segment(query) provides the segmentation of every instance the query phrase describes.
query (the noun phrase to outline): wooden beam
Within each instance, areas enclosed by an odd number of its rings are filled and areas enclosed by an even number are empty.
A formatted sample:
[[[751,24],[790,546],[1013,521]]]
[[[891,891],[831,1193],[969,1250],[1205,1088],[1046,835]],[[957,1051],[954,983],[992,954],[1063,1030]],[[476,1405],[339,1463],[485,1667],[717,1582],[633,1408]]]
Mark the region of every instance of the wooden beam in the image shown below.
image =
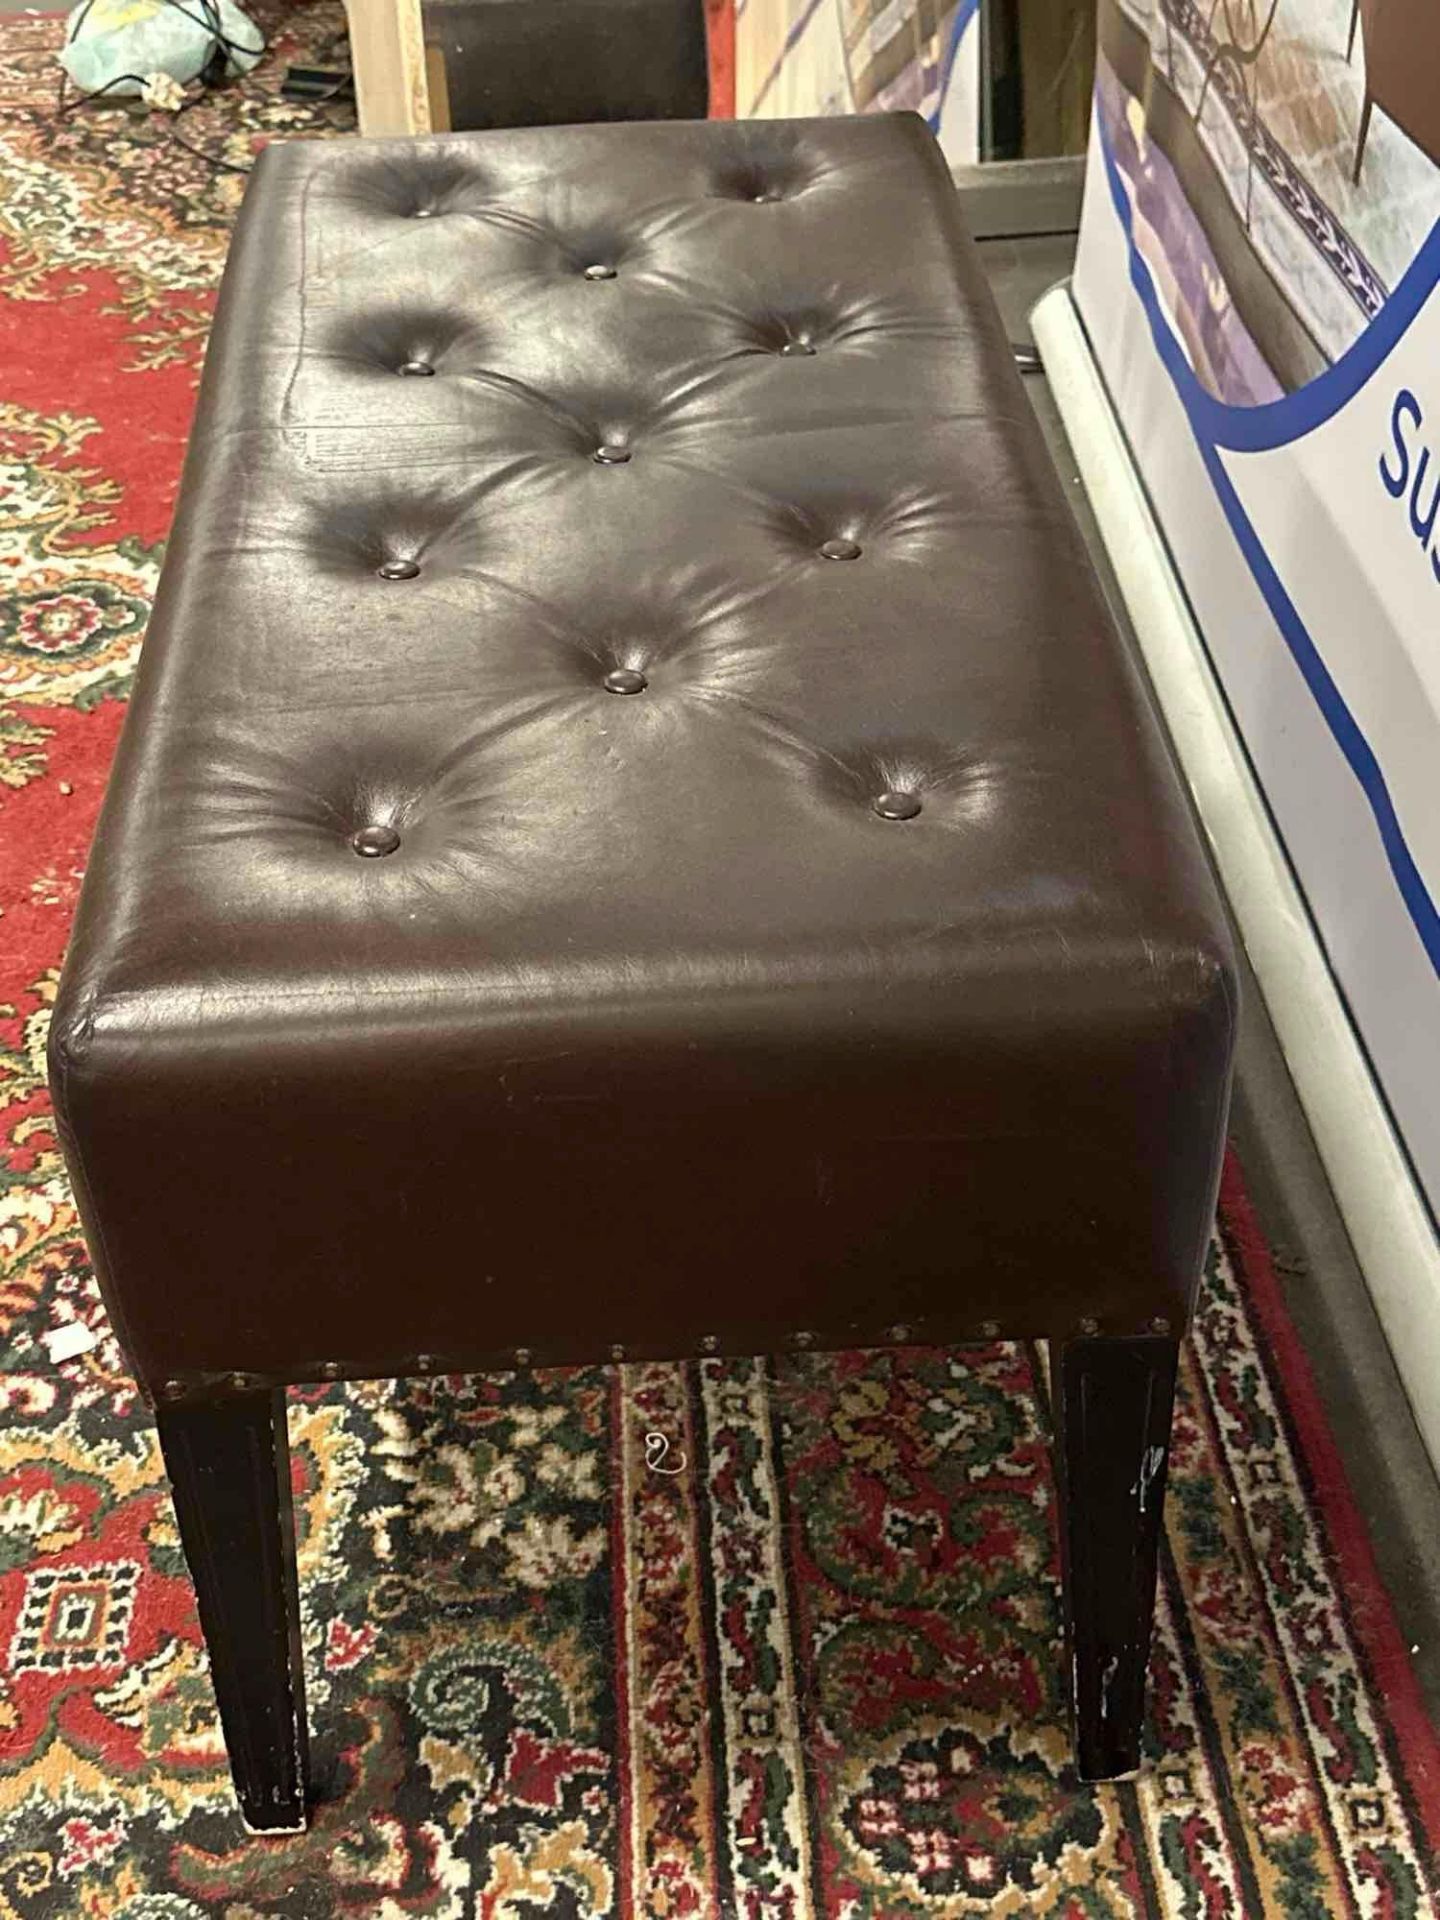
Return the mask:
[[[433,130],[420,0],[345,0],[361,134],[367,136],[416,135]]]
[[[431,131],[443,132],[452,130],[448,90],[448,81],[444,51],[440,46],[430,43],[425,48]]]

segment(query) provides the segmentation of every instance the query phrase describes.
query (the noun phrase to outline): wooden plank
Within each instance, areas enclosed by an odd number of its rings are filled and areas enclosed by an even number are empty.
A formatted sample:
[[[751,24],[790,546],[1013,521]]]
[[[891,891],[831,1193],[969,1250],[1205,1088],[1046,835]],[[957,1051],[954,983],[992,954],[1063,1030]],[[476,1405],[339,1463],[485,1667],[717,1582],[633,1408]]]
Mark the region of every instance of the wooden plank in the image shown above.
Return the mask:
[[[368,136],[414,135],[431,131],[432,123],[420,0],[345,0],[361,134]]]
[[[430,42],[424,51],[424,78],[430,94],[430,132],[449,132],[449,80],[445,74],[445,48]]]
[[[443,49],[432,43],[425,47],[425,60],[431,130],[435,132],[450,131],[452,126],[448,90],[448,80]]]

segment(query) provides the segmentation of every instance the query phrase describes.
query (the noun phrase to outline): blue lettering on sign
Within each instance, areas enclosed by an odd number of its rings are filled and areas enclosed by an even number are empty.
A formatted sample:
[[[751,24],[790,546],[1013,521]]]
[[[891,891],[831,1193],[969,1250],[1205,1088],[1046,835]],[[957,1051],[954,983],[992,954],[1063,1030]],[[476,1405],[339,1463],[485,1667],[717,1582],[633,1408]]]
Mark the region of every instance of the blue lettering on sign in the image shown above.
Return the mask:
[[[1440,583],[1440,551],[1432,543],[1440,508],[1440,458],[1435,463],[1436,471],[1427,506],[1422,507],[1427,473],[1432,464],[1431,449],[1423,445],[1418,448],[1418,459],[1414,458],[1415,449],[1406,438],[1402,423],[1408,421],[1416,433],[1424,424],[1423,409],[1410,389],[1401,389],[1396,396],[1391,417],[1391,429],[1397,466],[1392,471],[1389,452],[1382,454],[1378,467],[1382,482],[1391,496],[1399,502],[1409,492],[1408,518],[1411,529],[1429,558],[1436,580]]]

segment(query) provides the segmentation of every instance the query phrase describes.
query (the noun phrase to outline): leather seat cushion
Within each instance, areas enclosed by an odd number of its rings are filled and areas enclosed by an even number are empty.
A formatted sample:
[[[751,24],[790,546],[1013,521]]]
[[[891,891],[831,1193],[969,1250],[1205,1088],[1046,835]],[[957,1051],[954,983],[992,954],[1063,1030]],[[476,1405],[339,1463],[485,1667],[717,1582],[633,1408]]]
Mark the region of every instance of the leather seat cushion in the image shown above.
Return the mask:
[[[1062,1330],[1084,1315],[1123,1332],[1186,1311],[1213,1200],[1233,1026],[1233,957],[1207,864],[1136,672],[1112,626],[1013,367],[939,152],[917,118],[607,126],[269,148],[250,187],[223,291],[172,544],[85,891],[52,1039],[57,1098],[106,1295],[144,1377],[396,1370],[419,1353],[473,1365],[524,1345],[540,1360],[776,1345],[800,1333],[827,1342]]]

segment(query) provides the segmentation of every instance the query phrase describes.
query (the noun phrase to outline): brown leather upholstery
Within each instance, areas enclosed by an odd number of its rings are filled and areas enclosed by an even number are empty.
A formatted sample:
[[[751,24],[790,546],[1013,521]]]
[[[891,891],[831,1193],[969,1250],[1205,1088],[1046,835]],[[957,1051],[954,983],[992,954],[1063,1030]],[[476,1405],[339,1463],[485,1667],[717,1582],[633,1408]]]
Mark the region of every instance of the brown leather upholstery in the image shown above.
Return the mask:
[[[708,79],[704,0],[423,0],[425,38],[444,55],[450,124],[458,130],[634,119],[704,117],[707,104]]]
[[[117,1328],[150,1387],[505,1362],[727,1350],[1087,1330],[1130,1334],[1186,1316],[1214,1195],[1235,1007],[1231,950],[1209,871],[1146,698],[1111,624],[1022,393],[936,147],[914,117],[819,122],[576,127],[398,143],[285,144],[264,154],[235,240],[170,553],[53,1023],[53,1082],[86,1225]]]

